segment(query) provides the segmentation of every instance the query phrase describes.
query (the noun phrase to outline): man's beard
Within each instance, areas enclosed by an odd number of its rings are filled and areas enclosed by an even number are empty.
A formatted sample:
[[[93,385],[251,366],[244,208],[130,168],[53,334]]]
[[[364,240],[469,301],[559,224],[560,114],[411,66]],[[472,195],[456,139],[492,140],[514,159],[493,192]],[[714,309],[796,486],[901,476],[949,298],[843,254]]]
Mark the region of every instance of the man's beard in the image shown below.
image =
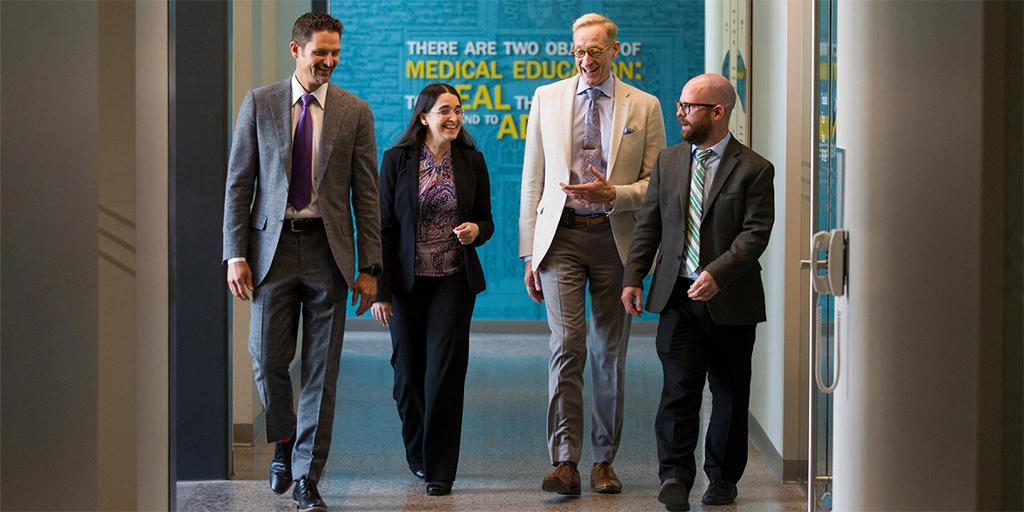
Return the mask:
[[[710,123],[702,123],[698,124],[690,123],[689,128],[690,135],[687,137],[685,127],[681,126],[680,131],[681,137],[688,143],[696,145],[705,142],[711,130]]]

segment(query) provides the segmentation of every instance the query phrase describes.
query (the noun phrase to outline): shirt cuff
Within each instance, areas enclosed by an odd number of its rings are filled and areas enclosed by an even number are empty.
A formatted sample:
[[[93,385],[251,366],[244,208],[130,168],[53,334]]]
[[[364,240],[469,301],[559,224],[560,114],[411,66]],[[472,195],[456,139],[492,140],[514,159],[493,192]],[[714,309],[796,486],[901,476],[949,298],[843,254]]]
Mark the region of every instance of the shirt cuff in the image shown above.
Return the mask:
[[[247,258],[243,257],[236,257],[234,258],[230,258],[227,263],[230,265],[231,264],[237,262],[245,262]]]
[[[522,259],[524,262],[525,263],[531,262],[533,258],[532,259],[532,255],[526,255],[528,256],[524,256]]]

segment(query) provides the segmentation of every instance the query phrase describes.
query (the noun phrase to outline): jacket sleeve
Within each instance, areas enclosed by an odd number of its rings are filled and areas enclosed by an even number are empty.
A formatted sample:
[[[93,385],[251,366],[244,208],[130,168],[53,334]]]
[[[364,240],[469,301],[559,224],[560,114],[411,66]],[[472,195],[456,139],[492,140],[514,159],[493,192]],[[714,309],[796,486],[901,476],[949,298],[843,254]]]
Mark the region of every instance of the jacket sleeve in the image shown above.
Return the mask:
[[[358,264],[358,269],[382,264],[381,244],[377,162],[377,157],[372,113],[367,104],[363,103],[360,111],[356,133],[356,140],[353,150],[351,166],[351,190],[352,204],[356,221]]]
[[[257,170],[259,166],[258,143],[256,128],[256,104],[251,90],[243,100],[234,129],[226,179],[223,227],[223,263],[234,257],[245,257],[247,252],[249,231],[249,217],[254,194],[257,184]]]
[[[476,161],[473,166],[476,174],[476,183],[477,189],[474,195],[474,202],[472,215],[473,221],[479,226],[479,234],[473,244],[474,247],[479,247],[492,237],[494,230],[491,207],[489,174],[484,157],[481,153],[475,151]]]
[[[393,149],[385,152],[381,165],[379,180],[379,199],[381,226],[382,271],[378,279],[376,302],[390,302],[392,298],[395,273],[399,264],[397,241],[400,234],[395,207],[395,184],[398,167],[397,158],[398,150]]]
[[[661,162],[664,151],[656,157],[650,179],[646,197],[636,216],[637,222],[629,247],[628,259],[625,265],[623,277],[623,287],[642,287],[643,280],[651,268],[654,259],[661,242],[662,222],[660,207],[660,200]]]
[[[541,126],[541,93],[539,88],[534,94],[531,106],[527,125],[522,176],[519,221],[519,257],[524,257],[532,254],[537,214],[537,207],[540,201],[544,187],[545,175],[545,163],[543,141]]]

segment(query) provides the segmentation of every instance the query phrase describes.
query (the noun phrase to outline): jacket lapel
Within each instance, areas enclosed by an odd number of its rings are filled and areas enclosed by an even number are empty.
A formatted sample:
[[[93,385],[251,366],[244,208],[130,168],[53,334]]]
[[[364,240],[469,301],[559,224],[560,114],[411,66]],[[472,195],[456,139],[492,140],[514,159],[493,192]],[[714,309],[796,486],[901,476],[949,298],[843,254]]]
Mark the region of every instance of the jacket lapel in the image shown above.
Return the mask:
[[[290,179],[290,174],[292,151],[291,106],[291,83],[290,79],[278,83],[277,90],[273,93],[270,107],[279,148],[283,148],[281,156],[283,168],[286,179]]]
[[[341,120],[345,118],[348,105],[343,99],[342,93],[335,87],[328,85],[324,109],[323,123],[321,129],[315,174],[317,191],[325,175],[326,167],[338,136],[341,124]]]
[[[689,204],[688,200],[692,169],[692,146],[685,142],[681,149],[682,154],[679,155],[680,165],[681,169],[679,175],[681,178],[681,182],[678,188],[679,192],[679,200],[681,211],[684,221],[683,229],[685,234],[686,227],[685,223],[688,218]]]
[[[563,145],[565,157],[566,167],[571,175],[573,163],[573,157],[572,153],[575,98],[579,77],[577,76],[576,80],[570,80],[566,82],[566,89],[559,96],[561,103],[556,119],[560,119],[565,124],[563,127]]]
[[[475,185],[475,175],[469,167],[463,149],[453,146],[451,152],[452,156],[453,176],[455,187],[457,210],[459,213],[459,222],[471,221],[469,207],[470,201]]]
[[[611,139],[611,145],[606,172],[606,178],[612,181],[612,174],[623,135],[625,124],[629,114],[630,98],[630,93],[623,82],[616,80],[613,102],[614,102]]]
[[[705,215],[709,212],[725,183],[735,168],[738,162],[738,157],[741,147],[739,142],[733,137],[731,137],[717,169],[703,208]]]

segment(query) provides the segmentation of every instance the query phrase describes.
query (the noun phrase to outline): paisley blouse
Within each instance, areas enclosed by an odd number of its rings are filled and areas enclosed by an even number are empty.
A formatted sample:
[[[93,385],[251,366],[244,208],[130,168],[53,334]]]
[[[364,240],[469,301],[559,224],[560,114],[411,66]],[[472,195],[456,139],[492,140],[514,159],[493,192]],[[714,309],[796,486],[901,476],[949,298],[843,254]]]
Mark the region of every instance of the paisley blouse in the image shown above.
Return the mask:
[[[444,155],[439,163],[431,152],[424,144],[420,158],[414,269],[415,276],[439,277],[451,275],[461,271],[464,255],[461,245],[453,231],[458,224],[457,203],[452,161],[450,152]]]

